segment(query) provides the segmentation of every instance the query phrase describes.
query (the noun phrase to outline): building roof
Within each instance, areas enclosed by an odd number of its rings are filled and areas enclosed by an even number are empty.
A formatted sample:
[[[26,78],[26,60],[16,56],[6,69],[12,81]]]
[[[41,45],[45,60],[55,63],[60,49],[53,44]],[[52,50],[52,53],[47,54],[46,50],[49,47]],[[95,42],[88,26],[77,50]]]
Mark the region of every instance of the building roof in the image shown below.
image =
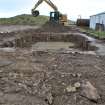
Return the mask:
[[[101,12],[103,13],[94,14],[96,15],[92,15],[89,17],[94,16],[105,14],[105,12]]]

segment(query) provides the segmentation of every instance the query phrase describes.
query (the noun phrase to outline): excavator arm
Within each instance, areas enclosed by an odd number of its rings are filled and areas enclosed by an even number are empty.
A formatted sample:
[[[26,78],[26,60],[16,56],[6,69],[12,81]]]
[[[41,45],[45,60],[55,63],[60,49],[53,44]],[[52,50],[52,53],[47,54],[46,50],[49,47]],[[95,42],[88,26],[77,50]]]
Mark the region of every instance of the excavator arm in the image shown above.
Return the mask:
[[[35,5],[31,11],[32,15],[35,16],[35,17],[39,15],[39,11],[35,9],[43,2],[43,0],[39,0]]]
[[[44,0],[39,0],[35,5],[33,9],[32,10],[32,11],[36,11],[35,10],[43,1]]]
[[[32,10],[32,15],[36,17],[37,16],[39,15],[39,11],[35,9],[44,1],[51,7],[55,10],[53,11],[58,11],[58,8],[49,0],[39,0],[35,5],[33,9]]]
[[[54,11],[58,11],[58,8],[50,1],[52,0],[44,0],[49,6],[53,8]]]

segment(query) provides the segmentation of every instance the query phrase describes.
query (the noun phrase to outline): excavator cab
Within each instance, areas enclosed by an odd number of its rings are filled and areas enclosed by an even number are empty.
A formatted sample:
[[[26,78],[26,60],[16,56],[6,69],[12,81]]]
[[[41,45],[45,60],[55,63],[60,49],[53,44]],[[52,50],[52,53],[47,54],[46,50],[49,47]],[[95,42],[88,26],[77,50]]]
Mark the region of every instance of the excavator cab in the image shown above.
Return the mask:
[[[55,11],[57,12],[50,12],[50,21],[53,22],[57,23],[62,24],[65,26],[67,25],[67,15],[61,14],[62,13]]]
[[[59,12],[50,12],[50,21],[54,22],[59,23],[59,16],[60,16]]]

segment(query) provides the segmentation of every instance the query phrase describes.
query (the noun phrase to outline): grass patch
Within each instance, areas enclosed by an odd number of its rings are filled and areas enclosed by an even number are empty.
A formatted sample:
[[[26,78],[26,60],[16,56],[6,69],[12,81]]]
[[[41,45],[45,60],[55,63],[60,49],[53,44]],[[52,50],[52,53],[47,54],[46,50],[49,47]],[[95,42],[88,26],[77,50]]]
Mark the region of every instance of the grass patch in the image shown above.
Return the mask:
[[[105,37],[105,32],[103,31],[98,31],[90,29],[86,27],[84,28],[83,26],[81,29],[82,32],[85,32],[94,37],[96,37],[100,39],[104,39]]]
[[[47,16],[43,16],[33,17],[32,15],[28,15],[24,14],[23,15],[19,15],[14,17],[8,18],[0,18],[0,25],[42,25],[46,23],[49,19],[49,17]]]

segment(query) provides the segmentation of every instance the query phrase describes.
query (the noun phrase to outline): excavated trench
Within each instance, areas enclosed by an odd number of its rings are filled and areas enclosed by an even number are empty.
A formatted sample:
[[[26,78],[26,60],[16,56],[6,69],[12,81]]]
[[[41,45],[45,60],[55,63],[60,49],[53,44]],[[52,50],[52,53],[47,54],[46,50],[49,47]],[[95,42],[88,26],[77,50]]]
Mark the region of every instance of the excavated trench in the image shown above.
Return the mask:
[[[50,50],[48,49],[60,51],[58,50],[61,49],[71,49],[75,52],[76,50],[74,49],[85,51],[83,52],[93,51],[93,52],[97,49],[94,44],[92,44],[93,40],[92,39],[87,37],[81,33],[70,32],[66,33],[65,32],[61,33],[53,32],[37,32],[34,30],[27,30],[27,31],[4,33],[0,33],[0,67],[1,67],[0,74],[0,103],[3,105],[58,105],[85,105],[83,104],[90,105],[96,105],[96,103],[93,102],[87,98],[82,96],[81,93],[82,91],[81,87],[74,91],[75,90],[67,89],[74,87],[75,83],[79,83],[81,84],[83,80],[87,80],[91,82],[99,91],[102,98],[97,102],[97,105],[103,105],[105,104],[105,83],[105,62],[104,64],[105,59],[95,55],[78,53],[78,52],[74,53],[67,53],[57,52],[57,53],[44,52],[41,50]],[[11,51],[10,53],[3,51],[2,53],[1,49],[5,49],[6,48],[10,50],[9,48],[13,49],[17,49],[13,52]],[[39,50],[40,51],[35,51],[35,50]],[[32,49],[34,50],[29,50]]]
[[[91,40],[89,40],[89,39],[85,37],[80,34],[74,33],[49,33],[45,32],[41,33],[29,33],[31,34],[24,32],[26,33],[17,33],[19,32],[15,33],[15,36],[18,36],[14,38],[9,38],[1,43],[1,48],[9,47],[20,48],[27,48],[34,47],[34,49],[36,48],[37,50],[37,48],[41,49],[45,48],[46,49],[54,49],[67,48],[65,49],[70,48],[75,48],[79,49],[83,51],[92,51],[96,49],[96,47],[92,45],[91,44]],[[7,33],[10,34],[12,33]],[[2,34],[4,34],[3,32]]]

